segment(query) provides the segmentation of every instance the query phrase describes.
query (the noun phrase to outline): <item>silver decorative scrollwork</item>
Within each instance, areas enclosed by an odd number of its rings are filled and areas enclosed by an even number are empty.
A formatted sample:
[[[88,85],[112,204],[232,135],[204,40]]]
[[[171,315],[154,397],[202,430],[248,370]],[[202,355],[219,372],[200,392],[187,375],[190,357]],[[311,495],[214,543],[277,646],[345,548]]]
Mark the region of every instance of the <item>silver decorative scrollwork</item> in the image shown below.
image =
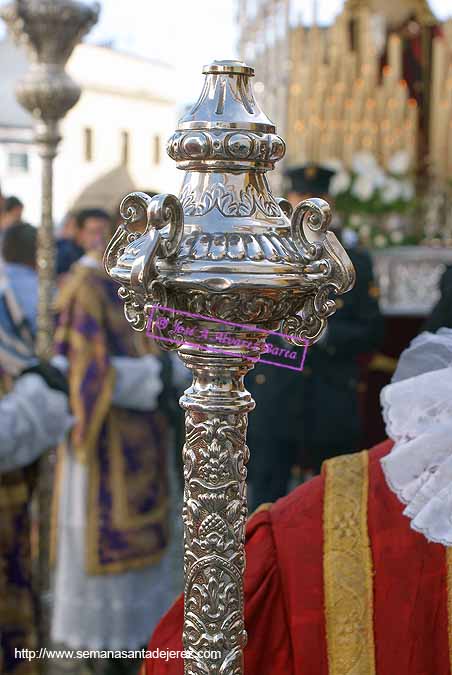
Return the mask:
[[[291,231],[293,240],[299,250],[303,252],[304,256],[314,261],[319,260],[324,251],[323,241],[329,225],[331,221],[331,211],[328,203],[321,199],[313,198],[304,201],[297,205],[292,215],[291,224]],[[312,240],[312,234],[316,235]]]
[[[186,168],[195,166],[200,162],[212,161],[237,162],[246,167],[252,162],[257,162],[269,168],[284,155],[285,149],[284,141],[277,135],[270,133],[258,133],[250,131],[241,131],[232,133],[228,130],[217,129],[213,130],[193,131],[189,129],[185,131],[177,131],[168,142],[167,149],[171,158],[183,164]]]
[[[294,209],[291,221],[291,233],[295,245],[307,261],[303,271],[309,278],[316,282],[313,288],[305,297],[302,311],[283,319],[281,326],[282,332],[293,337],[289,341],[295,344],[302,344],[307,339],[314,343],[322,334],[326,326],[326,321],[336,310],[336,302],[329,296],[343,293],[353,286],[355,278],[354,269],[348,257],[344,257],[344,251],[334,234],[327,229],[331,221],[331,211],[328,203],[323,199],[313,198],[302,202]]]
[[[293,208],[291,204],[287,199],[279,197],[280,198],[276,198],[276,202],[277,202],[281,210],[288,219],[291,219],[293,211]]]
[[[135,330],[141,331],[145,329],[147,319],[144,308],[145,302],[145,294],[151,283],[158,275],[156,264],[157,258],[164,259],[175,255],[181,242],[184,218],[181,204],[175,195],[159,195],[152,198],[145,193],[135,192],[126,196],[121,202],[120,213],[124,221],[118,228],[104,254],[104,266],[108,274],[121,284],[119,294],[125,304],[124,310],[126,318]]]
[[[189,216],[203,216],[216,208],[224,217],[239,216],[246,217],[251,216],[258,210],[270,217],[274,217],[280,215],[280,208],[270,192],[258,191],[254,185],[249,184],[237,193],[233,187],[220,182],[213,184],[210,188],[203,191],[201,195],[197,195],[195,191],[191,191],[189,186],[184,187],[180,198],[185,214]]]
[[[185,528],[185,616],[183,640],[190,654],[185,671],[187,675],[200,675],[204,673],[239,672],[242,665],[242,650],[247,641],[243,615],[244,605],[243,585],[245,520],[247,512],[246,493],[246,463],[249,453],[246,443],[246,414],[205,414],[190,410],[190,399],[186,396],[186,443],[183,450],[185,486],[183,519]],[[219,651],[220,657],[212,660],[216,670],[206,671],[204,662],[199,653],[206,651]]]

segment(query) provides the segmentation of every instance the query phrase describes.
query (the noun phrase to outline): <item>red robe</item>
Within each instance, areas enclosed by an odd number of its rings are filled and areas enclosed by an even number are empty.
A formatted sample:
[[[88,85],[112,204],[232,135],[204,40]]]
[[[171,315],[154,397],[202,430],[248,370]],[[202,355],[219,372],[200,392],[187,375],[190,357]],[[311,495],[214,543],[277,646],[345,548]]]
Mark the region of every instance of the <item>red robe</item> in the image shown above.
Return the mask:
[[[423,535],[413,531],[398,499],[388,488],[379,461],[393,446],[389,440],[366,453],[330,460],[324,464],[322,475],[301,486],[269,509],[258,512],[251,518],[247,528],[245,590],[245,621],[248,633],[248,643],[245,650],[245,675],[451,675],[452,634],[452,555],[443,546],[428,542]],[[158,625],[148,649],[182,650],[183,597],[180,597]],[[148,675],[183,675],[182,659],[166,660],[147,658],[142,671]]]

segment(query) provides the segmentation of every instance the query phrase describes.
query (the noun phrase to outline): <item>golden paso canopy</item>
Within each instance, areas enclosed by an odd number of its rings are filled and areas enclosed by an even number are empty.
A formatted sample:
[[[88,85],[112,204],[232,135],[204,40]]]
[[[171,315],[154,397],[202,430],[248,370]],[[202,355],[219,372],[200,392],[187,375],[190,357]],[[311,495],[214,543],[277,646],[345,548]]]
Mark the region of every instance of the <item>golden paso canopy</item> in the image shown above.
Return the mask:
[[[392,0],[347,0],[346,5],[346,9],[353,14],[364,8],[368,9],[372,12],[384,16],[391,27],[395,27],[399,26],[411,16],[415,15],[417,19],[420,23],[428,24],[435,23],[436,20],[428,4],[427,0],[397,0],[397,3]]]

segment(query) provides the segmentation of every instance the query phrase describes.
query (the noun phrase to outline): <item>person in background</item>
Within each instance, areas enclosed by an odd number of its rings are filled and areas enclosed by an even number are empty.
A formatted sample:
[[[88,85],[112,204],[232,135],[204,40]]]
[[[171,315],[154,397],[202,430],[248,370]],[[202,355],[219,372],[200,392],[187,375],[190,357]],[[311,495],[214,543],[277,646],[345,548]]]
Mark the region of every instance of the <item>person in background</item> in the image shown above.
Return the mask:
[[[1,224],[3,213],[5,199],[0,185],[0,232],[1,230]]]
[[[448,265],[446,268],[440,280],[439,288],[440,292],[440,298],[434,306],[430,315],[424,324],[423,330],[433,332],[442,327],[452,328],[452,266]]]
[[[2,211],[1,218],[1,225],[0,230],[4,231],[12,225],[21,222],[24,206],[20,199],[14,196],[9,197],[5,198]]]
[[[308,348],[304,369],[301,373],[267,365],[258,365],[247,375],[246,384],[256,402],[256,409],[250,414],[248,440],[251,452],[250,459],[251,509],[256,508],[262,503],[275,500],[286,493],[292,465],[299,460],[305,470],[319,474],[322,462],[330,457],[356,450],[360,447],[361,424],[359,410],[360,367],[357,356],[377,350],[383,339],[383,320],[378,303],[378,290],[375,283],[370,256],[362,249],[356,246],[345,248],[356,270],[356,283],[351,291],[336,299],[337,311],[329,320],[326,333],[320,342]],[[289,180],[288,197],[294,207],[309,196],[328,199],[329,184],[334,172],[315,165],[309,165],[289,170],[287,176]]]
[[[59,235],[56,241],[56,274],[59,276],[67,273],[72,265],[84,255],[84,249],[78,242],[77,213],[70,210],[66,215],[63,221]]]
[[[136,650],[146,642],[150,623],[155,623],[175,596],[172,563],[174,541],[170,534],[170,506],[168,472],[168,423],[159,406],[164,386],[161,363],[157,355],[144,348],[141,338],[126,322],[116,283],[107,277],[102,266],[102,255],[112,234],[110,216],[100,208],[78,212],[76,223],[78,238],[86,253],[71,269],[57,301],[59,316],[56,338],[57,363],[67,371],[71,409],[77,421],[59,457],[55,487],[56,539],[53,554],[55,561],[55,586],[51,633],[54,641],[75,649]],[[88,665],[95,673],[116,673],[135,668],[131,661],[92,660]]]
[[[5,200],[2,192],[1,185],[0,188],[0,285],[3,275],[3,264],[1,252],[2,244],[3,232],[1,224],[2,223],[4,204]]]
[[[36,230],[28,225],[12,225],[5,234],[3,244],[6,272],[0,287],[0,521],[1,525],[0,548],[0,671],[6,675],[37,675],[38,665],[21,656],[15,650],[36,649],[34,605],[31,578],[30,540],[31,536],[30,507],[36,472],[35,462],[44,451],[60,442],[73,422],[69,413],[66,382],[61,373],[49,364],[40,363],[34,355],[34,327],[36,323],[36,307],[37,287],[34,275],[36,248]]]
[[[63,391],[64,379],[58,374],[24,364],[24,369],[15,376],[3,369],[5,353],[11,348],[3,344],[0,336],[0,520],[1,526],[0,549],[0,636],[0,670],[5,675],[37,675],[39,667],[14,650],[36,649],[36,635],[35,599],[32,592],[30,547],[31,533],[30,508],[36,475],[34,462],[46,451],[61,442],[72,421],[69,411],[67,394]],[[17,353],[13,358],[17,363]]]
[[[77,210],[69,210],[66,214],[61,222],[57,232],[57,238],[62,239],[73,240],[76,236],[76,231],[77,227],[76,223],[77,219]]]
[[[26,223],[18,223],[11,226],[5,231],[2,242],[2,252],[3,262],[2,271],[6,282],[10,287],[14,296],[21,307],[25,318],[33,335],[36,330],[37,305],[38,301],[38,279],[36,271],[36,261],[37,229]],[[0,321],[7,322],[8,318],[6,313],[7,309],[5,305],[0,302]]]

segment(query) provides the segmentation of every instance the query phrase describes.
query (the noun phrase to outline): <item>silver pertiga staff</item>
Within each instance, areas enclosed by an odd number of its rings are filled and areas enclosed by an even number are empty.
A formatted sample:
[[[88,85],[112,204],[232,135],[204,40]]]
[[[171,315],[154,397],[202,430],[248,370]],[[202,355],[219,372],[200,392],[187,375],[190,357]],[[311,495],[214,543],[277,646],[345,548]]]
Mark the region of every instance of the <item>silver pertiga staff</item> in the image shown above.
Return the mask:
[[[183,450],[185,484],[183,513],[185,542],[185,612],[183,640],[187,653],[185,675],[211,674],[242,675],[245,640],[243,583],[245,526],[247,517],[246,468],[249,453],[246,443],[247,415],[255,405],[244,385],[244,378],[263,349],[268,330],[284,332],[295,343],[318,340],[336,306],[329,293],[345,293],[354,283],[354,270],[344,250],[329,230],[330,212],[327,203],[315,198],[301,203],[292,214],[288,202],[273,198],[265,175],[284,154],[285,146],[273,124],[257,106],[251,86],[253,69],[237,61],[218,61],[205,68],[205,84],[197,104],[182,120],[168,143],[168,153],[186,173],[179,197],[163,194],[152,199],[142,193],[133,193],[124,199],[121,208],[124,221],[107,248],[104,261],[108,273],[121,284],[120,295],[124,300],[126,316],[136,330],[148,328],[164,347],[176,348],[185,365],[193,372],[193,382],[180,401],[186,412],[186,440]],[[144,215],[148,223],[144,233],[141,223]]]
[[[88,5],[76,0],[16,0],[1,8],[0,13],[16,41],[25,47],[30,61],[29,70],[17,86],[16,95],[20,104],[34,116],[34,138],[42,163],[42,200],[41,221],[38,231],[37,267],[39,278],[39,295],[36,352],[40,359],[49,360],[52,354],[54,329],[52,303],[55,290],[55,251],[52,208],[53,198],[53,163],[61,137],[59,131],[59,122],[77,102],[81,93],[80,87],[65,73],[65,65],[75,46],[97,21],[99,10],[98,4]],[[48,590],[48,566],[50,499],[52,484],[51,460],[47,457],[41,460],[39,492],[40,518],[40,592]],[[46,623],[45,617],[41,617],[41,624]]]

